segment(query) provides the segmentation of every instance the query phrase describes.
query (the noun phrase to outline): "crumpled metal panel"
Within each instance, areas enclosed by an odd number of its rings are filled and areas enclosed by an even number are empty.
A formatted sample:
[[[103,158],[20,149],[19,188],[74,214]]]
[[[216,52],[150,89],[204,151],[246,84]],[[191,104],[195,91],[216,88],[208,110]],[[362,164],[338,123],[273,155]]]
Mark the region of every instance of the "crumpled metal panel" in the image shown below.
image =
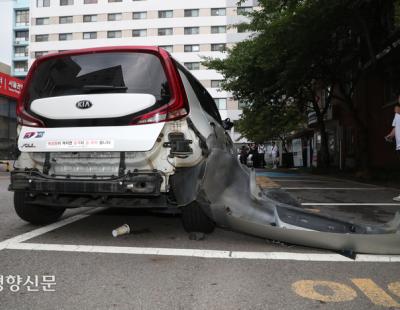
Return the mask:
[[[255,173],[239,163],[236,155],[229,152],[213,143],[213,139],[209,137],[207,142],[210,152],[206,160],[206,166],[200,182],[196,199],[202,203],[207,202],[210,206],[205,211],[213,218],[217,225],[256,236],[307,246],[342,251],[352,251],[358,253],[391,254],[400,254],[400,213],[389,223],[374,226],[348,222],[344,219],[336,219],[314,214],[300,208],[298,203],[286,192],[281,189],[273,188],[262,191],[256,184]]]

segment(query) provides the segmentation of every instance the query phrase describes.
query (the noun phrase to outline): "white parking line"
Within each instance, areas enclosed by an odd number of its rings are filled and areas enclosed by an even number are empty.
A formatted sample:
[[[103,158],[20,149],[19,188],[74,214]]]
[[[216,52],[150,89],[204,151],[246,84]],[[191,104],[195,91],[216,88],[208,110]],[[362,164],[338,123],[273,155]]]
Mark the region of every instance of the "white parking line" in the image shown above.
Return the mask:
[[[52,224],[48,225],[14,237],[5,240],[0,243],[0,250],[5,249],[10,244],[17,244],[39,236],[56,229],[61,227],[72,223],[85,218],[93,214],[104,210],[104,208],[96,208],[88,211],[82,214],[75,215],[64,219]]]
[[[363,203],[301,203],[302,206],[400,206],[400,203],[370,203],[367,202]]]
[[[236,251],[197,249],[167,248],[135,247],[101,246],[83,245],[57,244],[22,243],[26,241],[82,219],[99,212],[106,208],[94,208],[87,212],[66,218],[56,223],[51,224],[0,242],[0,251],[5,249],[14,250],[48,251],[61,252],[101,253],[141,255],[166,256],[231,259],[268,260],[309,261],[330,262],[400,262],[400,255],[357,255],[355,260],[346,257],[338,254],[326,253],[301,253],[279,252],[252,252]]]
[[[330,180],[326,180],[308,179],[284,179],[274,178],[270,177],[270,179],[276,182],[301,182],[318,183],[322,183],[333,182]]]
[[[352,188],[346,187],[281,187],[282,189],[287,190],[340,190],[357,191],[361,191],[368,190],[366,191],[373,190],[371,191],[380,190],[387,190],[386,188],[368,187],[367,188],[359,187]]]
[[[240,259],[259,260],[276,260],[328,262],[400,262],[400,255],[357,255],[355,260],[346,257],[338,254],[299,253],[281,252],[254,252],[232,251],[197,249],[161,248],[135,247],[96,246],[84,245],[54,244],[22,243],[11,243],[6,246],[6,249],[19,250],[49,251],[62,252],[97,253],[122,254],[162,256],[171,256],[205,258]]]

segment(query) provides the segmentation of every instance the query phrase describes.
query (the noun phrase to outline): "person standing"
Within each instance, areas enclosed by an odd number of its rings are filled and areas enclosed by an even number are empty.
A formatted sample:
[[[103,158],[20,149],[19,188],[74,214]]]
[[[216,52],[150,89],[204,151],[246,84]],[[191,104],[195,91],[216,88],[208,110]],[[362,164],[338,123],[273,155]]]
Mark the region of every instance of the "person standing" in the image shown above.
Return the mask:
[[[399,94],[398,101],[394,108],[394,114],[395,112],[394,118],[392,124],[393,127],[389,134],[384,137],[388,141],[395,139],[396,145],[396,152],[400,159],[400,96]],[[395,201],[400,201],[400,195],[399,195],[395,197],[392,199]]]
[[[263,144],[259,144],[258,149],[259,158],[260,164],[260,168],[264,168],[266,164],[265,161],[265,145]]]
[[[273,169],[277,169],[277,165],[279,160],[279,149],[275,142],[272,142],[271,155],[272,159]]]
[[[245,164],[247,163],[248,151],[246,146],[244,145],[243,145],[240,150],[240,160],[241,164]]]
[[[255,168],[259,167],[258,166],[258,148],[257,144],[253,143],[250,147],[249,155],[251,155],[252,166]]]

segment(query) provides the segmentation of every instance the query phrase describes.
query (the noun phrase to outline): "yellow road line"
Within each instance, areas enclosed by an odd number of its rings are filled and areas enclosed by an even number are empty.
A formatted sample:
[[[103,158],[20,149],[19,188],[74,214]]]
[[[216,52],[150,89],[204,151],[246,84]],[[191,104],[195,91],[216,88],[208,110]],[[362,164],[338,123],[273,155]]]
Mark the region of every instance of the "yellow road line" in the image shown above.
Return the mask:
[[[393,282],[388,285],[388,288],[391,292],[399,297],[400,297],[400,282]]]
[[[357,292],[347,285],[331,281],[309,280],[301,280],[292,284],[292,288],[295,293],[305,298],[326,302],[338,302],[351,301],[357,297]],[[329,294],[323,294],[317,291],[316,288],[317,287],[323,288],[324,287],[329,289]]]
[[[370,279],[350,279],[371,301],[373,303],[378,306],[389,307],[400,307],[400,304],[398,303],[381,288],[373,281]]]
[[[262,188],[278,188],[281,186],[277,184],[277,183],[273,181],[269,178],[265,176],[256,176],[256,181],[258,185]]]

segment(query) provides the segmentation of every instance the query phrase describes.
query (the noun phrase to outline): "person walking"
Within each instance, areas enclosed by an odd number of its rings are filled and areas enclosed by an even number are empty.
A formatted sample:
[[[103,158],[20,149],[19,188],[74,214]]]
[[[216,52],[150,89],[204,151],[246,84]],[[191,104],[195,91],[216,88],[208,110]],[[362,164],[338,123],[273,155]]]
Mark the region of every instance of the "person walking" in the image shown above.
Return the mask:
[[[399,94],[398,101],[394,108],[394,114],[395,112],[394,118],[392,124],[393,127],[389,134],[385,136],[386,141],[391,141],[395,138],[396,146],[396,152],[400,159],[400,96]],[[400,195],[399,195],[395,197],[392,199],[395,201],[400,201]]]

